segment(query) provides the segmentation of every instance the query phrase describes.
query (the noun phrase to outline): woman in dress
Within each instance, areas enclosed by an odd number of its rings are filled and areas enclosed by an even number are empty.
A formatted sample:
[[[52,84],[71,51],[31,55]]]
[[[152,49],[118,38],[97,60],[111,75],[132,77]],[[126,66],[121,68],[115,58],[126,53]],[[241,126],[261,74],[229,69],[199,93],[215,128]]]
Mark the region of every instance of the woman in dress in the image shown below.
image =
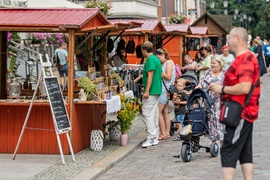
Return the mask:
[[[168,104],[169,100],[168,99],[167,90],[169,90],[171,85],[173,85],[175,80],[175,67],[174,63],[171,59],[166,49],[161,49],[156,50],[156,55],[160,60],[162,64],[162,93],[159,98],[159,122],[160,134],[158,139],[160,140],[164,140],[170,138],[170,119],[168,111]]]
[[[220,98],[220,94],[209,91],[209,94],[211,98],[211,111],[208,123],[209,131],[209,137],[213,142],[218,141],[220,141],[220,146],[222,146],[223,136],[224,138],[225,125],[221,124],[219,121],[221,110]],[[217,83],[215,82],[223,83],[224,78],[225,74],[225,71],[223,70],[224,64],[223,60],[218,56],[213,56],[211,59],[211,68],[205,71],[205,72],[200,81],[198,86],[195,88],[208,88],[208,86],[212,83]]]
[[[259,41],[257,40],[259,39],[255,39],[253,40],[255,48],[254,49],[255,56],[257,57],[260,67],[260,76],[262,76],[267,73],[267,69],[266,67],[264,58],[262,54],[262,48]],[[261,79],[260,77],[260,82],[262,83]]]

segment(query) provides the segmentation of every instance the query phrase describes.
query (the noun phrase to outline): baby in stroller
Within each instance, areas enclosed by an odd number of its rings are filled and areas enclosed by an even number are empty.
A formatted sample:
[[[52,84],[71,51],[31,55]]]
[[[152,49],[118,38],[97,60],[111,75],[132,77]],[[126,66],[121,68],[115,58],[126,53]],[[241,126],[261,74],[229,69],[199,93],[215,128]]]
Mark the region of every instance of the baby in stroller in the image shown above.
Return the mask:
[[[174,104],[175,122],[174,122],[178,130],[178,134],[177,137],[173,139],[174,141],[179,140],[180,140],[180,134],[179,134],[182,130],[182,127],[185,125],[183,124],[184,120],[186,111],[186,106],[188,98],[188,96],[184,90],[186,86],[186,80],[182,78],[181,78],[177,80],[177,84],[176,85],[177,89],[177,93],[174,93],[172,101]]]

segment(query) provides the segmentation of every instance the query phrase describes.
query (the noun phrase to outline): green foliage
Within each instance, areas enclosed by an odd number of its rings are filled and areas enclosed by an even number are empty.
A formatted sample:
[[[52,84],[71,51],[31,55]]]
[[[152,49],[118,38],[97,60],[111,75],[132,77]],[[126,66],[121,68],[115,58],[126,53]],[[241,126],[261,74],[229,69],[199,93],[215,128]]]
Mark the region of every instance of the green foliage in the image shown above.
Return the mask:
[[[172,24],[183,24],[186,20],[186,16],[180,15],[172,15],[169,19],[169,23]]]
[[[270,37],[269,25],[270,25],[269,21],[270,19],[270,3],[266,0],[245,0],[227,0],[228,2],[228,15],[231,16],[232,20],[234,26],[245,26],[246,30],[247,28],[254,39],[258,34],[262,39],[269,39]],[[206,6],[207,12],[208,12],[212,14],[223,14],[223,0],[215,0],[215,8],[211,10],[210,4],[213,0],[207,0],[207,8]],[[250,22],[246,19],[241,24],[239,16],[235,21],[233,17],[235,13],[235,9],[239,9],[239,14],[244,13],[251,17],[251,21]]]
[[[106,123],[102,124],[103,130],[103,134],[108,135],[109,135],[109,132],[115,127],[119,124],[119,121],[111,120],[107,121]]]
[[[121,109],[118,113],[117,119],[118,117],[119,121],[119,122],[122,134],[125,134],[127,130],[128,130],[131,128],[133,119],[134,119],[137,113],[141,111],[141,108],[142,104],[139,99],[135,98],[125,97],[126,96],[122,94],[120,95],[121,103]]]
[[[86,93],[88,93],[88,98],[86,99],[91,100],[94,98],[94,94],[96,94],[97,89],[97,85],[93,84],[91,80],[87,77],[83,77],[79,79],[78,83],[78,87],[83,88]]]
[[[99,8],[102,13],[106,16],[110,15],[109,14],[109,11],[111,8],[112,7],[110,3],[108,2],[103,1],[99,0],[94,2],[91,1],[87,2],[85,6],[85,8]]]
[[[8,38],[7,36],[9,42],[10,41],[20,42],[21,38],[17,32],[8,32],[7,34]]]

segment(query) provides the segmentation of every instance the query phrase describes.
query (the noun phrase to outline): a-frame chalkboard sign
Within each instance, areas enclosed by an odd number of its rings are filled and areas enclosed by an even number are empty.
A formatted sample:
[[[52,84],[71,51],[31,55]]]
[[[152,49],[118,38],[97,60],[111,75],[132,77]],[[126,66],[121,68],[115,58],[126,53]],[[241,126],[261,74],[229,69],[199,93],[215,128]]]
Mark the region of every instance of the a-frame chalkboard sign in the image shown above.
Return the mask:
[[[55,76],[53,76],[52,67],[47,54],[46,55],[46,62],[43,62],[43,59],[41,54],[39,54],[42,68],[42,70],[39,76],[36,89],[35,90],[28,111],[22,130],[19,139],[13,156],[13,160],[15,159],[21,140],[23,134],[27,124],[31,111],[34,102],[38,87],[43,76],[45,87],[46,87],[46,91],[49,98],[50,106],[53,118],[54,125],[57,139],[60,152],[63,164],[65,164],[62,148],[59,135],[65,133],[68,141],[73,160],[75,161],[75,157],[73,151],[73,150],[70,139],[69,134],[68,134],[71,129],[71,127],[68,115],[65,104],[64,103],[62,92],[59,85],[58,78]]]

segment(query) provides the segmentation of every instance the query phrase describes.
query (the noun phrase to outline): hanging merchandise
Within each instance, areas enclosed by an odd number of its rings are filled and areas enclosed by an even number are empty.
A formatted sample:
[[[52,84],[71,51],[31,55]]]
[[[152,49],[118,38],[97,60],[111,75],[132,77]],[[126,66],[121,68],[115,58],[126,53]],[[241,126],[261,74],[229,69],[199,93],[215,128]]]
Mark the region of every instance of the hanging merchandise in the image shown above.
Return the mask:
[[[135,43],[133,39],[134,38],[130,38],[126,46],[126,53],[128,53],[133,54],[135,50]]]
[[[124,39],[120,39],[119,43],[118,41],[118,45],[117,49],[120,50],[125,49],[125,45],[126,43]]]
[[[114,48],[114,43],[112,39],[110,38],[108,38],[107,45],[107,52],[110,53],[111,53]]]
[[[140,46],[140,44],[136,46],[136,57],[138,58],[142,58],[141,44]]]

